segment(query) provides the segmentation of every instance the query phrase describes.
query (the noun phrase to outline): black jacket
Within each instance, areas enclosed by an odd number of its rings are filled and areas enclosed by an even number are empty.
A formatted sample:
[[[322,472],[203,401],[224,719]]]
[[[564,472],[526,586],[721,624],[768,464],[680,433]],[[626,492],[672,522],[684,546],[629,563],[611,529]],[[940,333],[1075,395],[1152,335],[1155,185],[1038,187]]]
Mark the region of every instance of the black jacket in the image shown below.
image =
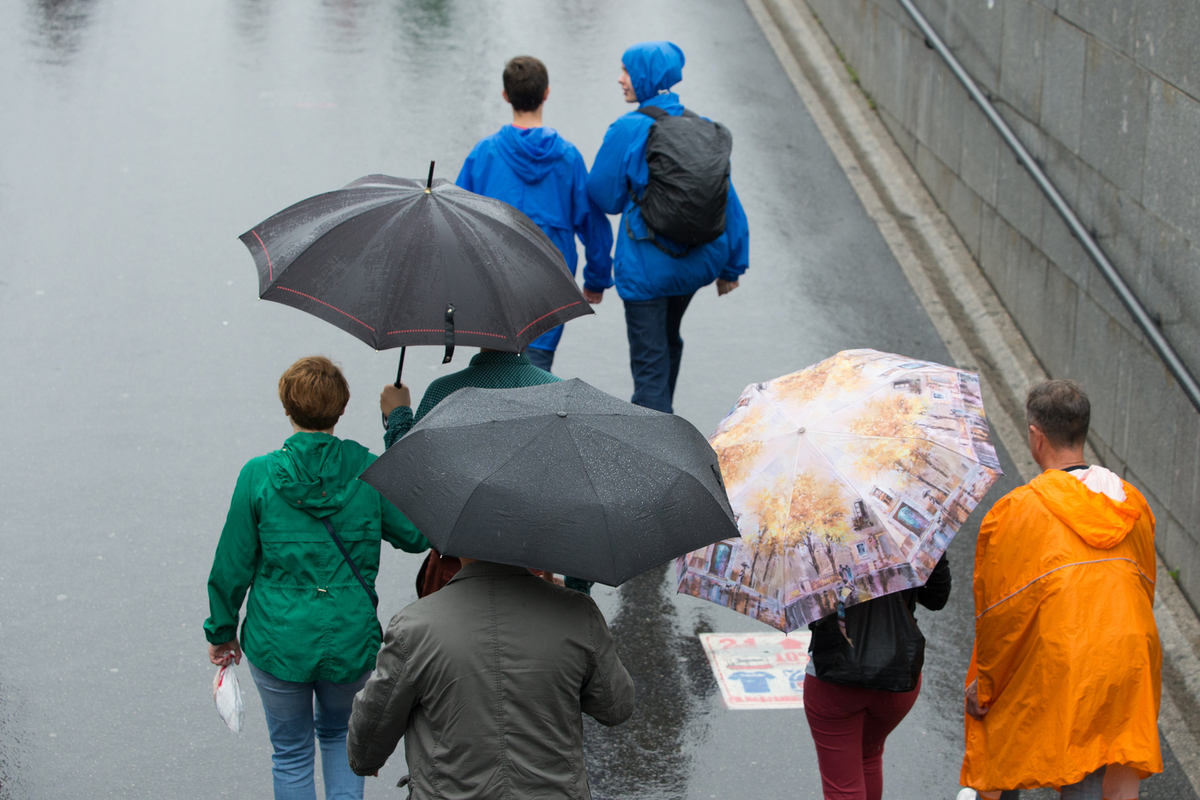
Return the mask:
[[[846,608],[844,621],[847,633],[843,634],[836,613],[810,624],[813,633],[810,648],[814,673],[823,680],[891,691],[907,691],[915,687],[924,659],[924,639],[916,626],[913,614],[917,602],[932,610],[940,610],[948,602],[952,584],[948,559],[944,554],[935,567],[925,585],[877,598]]]

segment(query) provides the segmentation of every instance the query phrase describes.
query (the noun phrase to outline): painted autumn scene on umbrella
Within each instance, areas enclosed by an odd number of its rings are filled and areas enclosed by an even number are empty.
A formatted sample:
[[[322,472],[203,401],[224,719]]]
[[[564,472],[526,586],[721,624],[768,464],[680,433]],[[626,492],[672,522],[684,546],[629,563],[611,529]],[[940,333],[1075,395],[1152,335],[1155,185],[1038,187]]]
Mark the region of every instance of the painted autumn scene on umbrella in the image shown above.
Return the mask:
[[[732,608],[788,632],[836,611],[839,602],[849,605],[923,584],[958,529],[1001,473],[990,438],[976,374],[871,350],[846,351],[799,372],[748,387],[709,440],[717,453],[741,537],[716,543],[678,559],[679,591]]]

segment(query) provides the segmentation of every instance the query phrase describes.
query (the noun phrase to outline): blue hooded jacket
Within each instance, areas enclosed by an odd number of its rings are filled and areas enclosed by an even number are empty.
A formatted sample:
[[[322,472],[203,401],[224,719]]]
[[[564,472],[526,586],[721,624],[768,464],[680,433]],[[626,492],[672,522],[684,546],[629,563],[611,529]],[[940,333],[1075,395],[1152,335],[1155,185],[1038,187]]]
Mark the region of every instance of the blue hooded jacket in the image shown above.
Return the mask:
[[[731,181],[726,212],[726,228],[722,236],[676,260],[661,251],[650,240],[638,206],[631,199],[630,190],[640,196],[650,181],[644,153],[653,118],[635,111],[622,116],[609,127],[587,180],[589,198],[607,214],[623,214],[618,230],[614,261],[615,285],[622,300],[637,301],[688,294],[719,279],[735,282],[748,267],[749,233],[745,215]],[[670,88],[681,79],[685,59],[682,50],[671,42],[644,42],[627,49],[622,58],[641,107],[655,105],[672,115],[681,115],[684,107]],[[635,235],[630,239],[626,225]]]
[[[575,235],[584,243],[585,251],[584,287],[589,290],[599,292],[612,285],[612,231],[606,216],[588,200],[586,185],[587,171],[583,157],[576,148],[551,128],[520,128],[508,125],[477,143],[463,165],[456,182],[461,188],[506,202],[529,216],[560,250],[571,273],[575,274],[578,260]],[[529,347],[555,351],[562,332],[560,326],[538,337]]]

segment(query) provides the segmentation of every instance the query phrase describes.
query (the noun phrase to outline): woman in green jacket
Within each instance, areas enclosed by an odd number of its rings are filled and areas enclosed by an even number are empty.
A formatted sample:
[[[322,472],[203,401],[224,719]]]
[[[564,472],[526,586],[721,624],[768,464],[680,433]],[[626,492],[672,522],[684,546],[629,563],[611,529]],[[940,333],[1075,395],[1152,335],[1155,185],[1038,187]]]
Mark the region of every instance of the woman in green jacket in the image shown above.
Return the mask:
[[[320,740],[326,800],[362,800],[364,780],[351,772],[347,761],[345,741],[352,700],[371,672],[381,641],[374,590],[382,539],[407,552],[424,552],[430,544],[401,512],[357,478],[375,458],[363,445],[333,436],[333,429],[349,401],[349,387],[340,370],[325,357],[309,357],[296,362],[281,376],[278,393],[295,432],[279,450],[248,461],[239,476],[208,580],[210,615],[204,625],[211,662],[220,665],[239,663],[244,650],[261,697],[273,748],[273,779],[275,800],[314,800],[314,735]],[[237,635],[239,610],[251,586],[240,642]],[[362,580],[355,576],[347,557],[356,565]],[[344,544],[346,557],[338,548],[334,536]]]

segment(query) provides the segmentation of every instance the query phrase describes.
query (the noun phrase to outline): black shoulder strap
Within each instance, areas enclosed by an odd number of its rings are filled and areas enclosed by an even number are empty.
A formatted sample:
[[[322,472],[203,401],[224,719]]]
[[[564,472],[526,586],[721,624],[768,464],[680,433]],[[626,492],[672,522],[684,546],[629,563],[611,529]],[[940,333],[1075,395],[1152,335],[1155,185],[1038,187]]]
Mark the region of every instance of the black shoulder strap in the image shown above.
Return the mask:
[[[658,106],[643,106],[636,110],[646,115],[657,121],[672,115],[667,112]],[[692,118],[699,118],[699,115],[685,107],[680,116]]]
[[[335,532],[328,518],[320,518],[323,524],[346,562],[359,582],[367,593],[371,600],[374,608],[378,609],[378,596],[368,585],[358,568],[353,561],[339,536]]]

